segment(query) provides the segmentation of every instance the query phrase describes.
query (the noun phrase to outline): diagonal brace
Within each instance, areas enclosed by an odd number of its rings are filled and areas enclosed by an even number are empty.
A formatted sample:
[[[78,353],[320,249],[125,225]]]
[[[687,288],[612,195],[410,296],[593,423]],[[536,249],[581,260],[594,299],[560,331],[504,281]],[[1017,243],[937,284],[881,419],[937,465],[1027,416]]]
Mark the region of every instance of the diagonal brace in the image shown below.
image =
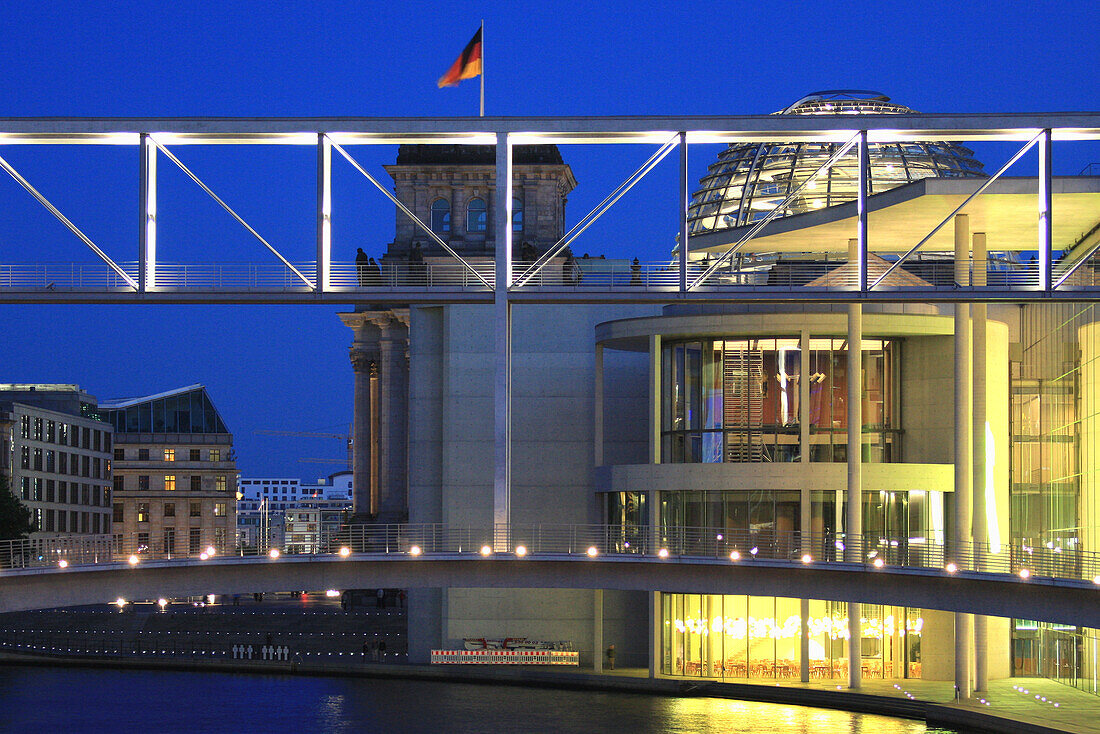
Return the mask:
[[[138,283],[96,245],[77,227],[23,177],[4,159],[0,156],[0,166],[44,207],[68,228],[75,235],[135,290],[139,289]]]
[[[317,290],[317,287],[264,238],[188,168],[169,150],[151,135],[149,138],[157,148],[162,152],[227,212],[244,227],[271,252],[289,269],[311,289]]]
[[[726,251],[688,286],[688,290],[692,290],[709,277],[735,254],[762,229],[769,223],[814,180],[824,171],[829,169],[855,145],[862,134],[858,132],[848,140],[825,162],[808,177],[778,205],[759,221],[736,243]]]
[[[529,281],[556,256],[570,244],[646,175],[679,144],[681,134],[677,133],[657,150],[641,167],[632,174],[599,204],[567,232],[565,236],[539,258],[513,283],[514,287],[521,287]]]
[[[372,176],[341,146],[330,139],[332,148],[337,151],[359,172],[365,177],[402,211],[423,231],[449,254],[458,261],[489,289],[493,289],[493,285],[476,269],[467,261],[463,258],[387,189]]]
[[[897,260],[868,287],[872,290],[885,280],[911,256],[925,244],[975,198],[983,192],[1036,144],[1044,133],[1041,131],[1028,142],[1015,154],[995,173],[970,195],[919,242]]]

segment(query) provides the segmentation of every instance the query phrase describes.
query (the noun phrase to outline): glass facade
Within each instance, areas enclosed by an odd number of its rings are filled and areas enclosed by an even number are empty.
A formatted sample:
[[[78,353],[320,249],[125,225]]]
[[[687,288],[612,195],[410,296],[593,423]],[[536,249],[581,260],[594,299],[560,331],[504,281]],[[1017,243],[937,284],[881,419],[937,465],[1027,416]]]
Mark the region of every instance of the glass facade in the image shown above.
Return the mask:
[[[203,389],[197,389],[188,392],[166,396],[126,407],[99,407],[102,419],[113,426],[115,433],[230,433]]]
[[[709,168],[692,197],[688,215],[691,234],[735,228],[765,217],[783,202],[786,197],[800,186],[842,146],[838,143],[803,142],[799,143],[732,143]],[[870,194],[879,193],[916,180],[932,177],[986,178],[982,164],[975,160],[972,151],[958,144],[946,142],[873,143],[868,145]],[[807,184],[806,188],[780,212],[779,216],[794,215],[856,200],[858,176],[857,153],[854,146],[832,166]],[[808,97],[783,110],[781,114],[801,115],[850,114],[912,114],[913,110],[890,102],[886,96],[862,96],[845,93],[819,93]]]
[[[849,638],[847,604],[840,602],[736,595],[662,594],[662,667],[664,674],[716,678],[798,681],[801,675],[800,638],[804,603],[809,644],[808,673],[810,680],[847,679]],[[918,609],[862,604],[860,652],[863,678],[921,678],[922,610]]]
[[[844,462],[847,456],[847,352],[845,339],[811,337],[808,341],[809,355],[804,364],[799,336],[668,341],[662,349],[662,463],[772,462],[799,462],[804,448],[800,442],[801,420],[809,422],[809,456],[811,461]],[[863,339],[863,413],[862,442],[864,463],[901,461],[898,437],[897,341]],[[802,406],[800,385],[804,379],[808,384],[808,406]]]

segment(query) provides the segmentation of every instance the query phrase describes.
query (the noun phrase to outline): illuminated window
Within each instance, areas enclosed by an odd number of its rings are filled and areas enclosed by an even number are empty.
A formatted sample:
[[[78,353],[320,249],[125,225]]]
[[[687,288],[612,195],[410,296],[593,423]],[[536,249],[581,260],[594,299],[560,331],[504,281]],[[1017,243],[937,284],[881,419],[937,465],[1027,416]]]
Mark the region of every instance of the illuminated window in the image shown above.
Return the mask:
[[[444,199],[436,199],[431,206],[431,230],[437,234],[450,233],[450,216],[451,218],[450,203]]]
[[[176,475],[165,475],[164,480],[164,489],[167,491],[174,491],[176,488]]]
[[[214,505],[214,517],[225,517],[227,514],[227,503],[223,502],[216,502]]]
[[[137,508],[137,522],[149,522],[149,503],[138,503]]]
[[[227,489],[227,477],[223,475],[215,477],[215,490],[221,492],[225,492]]]
[[[164,461],[175,461],[175,450],[167,447],[164,451]]]
[[[480,198],[474,198],[469,201],[467,207],[467,232],[485,232],[487,228],[487,206],[485,201]]]
[[[209,449],[209,461],[214,462],[221,461],[221,453],[220,449]]]

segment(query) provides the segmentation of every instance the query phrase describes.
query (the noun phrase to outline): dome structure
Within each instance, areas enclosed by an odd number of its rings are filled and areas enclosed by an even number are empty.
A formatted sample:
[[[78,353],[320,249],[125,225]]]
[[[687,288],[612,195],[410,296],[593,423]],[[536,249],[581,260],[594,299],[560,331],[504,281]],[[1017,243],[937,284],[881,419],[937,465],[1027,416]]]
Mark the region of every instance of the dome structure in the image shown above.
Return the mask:
[[[709,168],[692,197],[688,215],[690,235],[742,227],[767,215],[835,153],[840,144],[824,142],[792,142],[788,143],[739,143],[730,145]],[[927,177],[986,178],[982,164],[974,159],[972,151],[958,144],[946,142],[871,142],[869,146],[870,195]],[[889,97],[876,92],[856,90],[814,92],[775,114],[792,115],[915,114],[914,110],[891,102]],[[780,212],[779,216],[788,216],[852,201],[856,198],[858,175],[857,152],[854,148],[828,170],[823,172]]]

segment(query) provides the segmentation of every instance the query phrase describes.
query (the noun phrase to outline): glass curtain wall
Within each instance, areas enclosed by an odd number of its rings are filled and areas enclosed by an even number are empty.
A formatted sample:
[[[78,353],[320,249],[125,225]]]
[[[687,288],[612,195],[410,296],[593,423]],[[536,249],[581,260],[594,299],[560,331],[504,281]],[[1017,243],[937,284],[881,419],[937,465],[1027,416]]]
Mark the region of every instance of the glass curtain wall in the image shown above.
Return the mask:
[[[1096,472],[1100,449],[1100,330],[1094,322],[1099,315],[1094,304],[1074,303],[1066,304],[1028,304],[1020,307],[1020,354],[1010,362],[1011,480],[1010,484],[1012,552],[1042,557],[1044,563],[1055,568],[1062,564],[1065,575],[1077,575],[1073,550],[1100,551],[1100,494]],[[1048,677],[1097,694],[1097,634],[1096,630],[1015,620],[1013,627],[1013,675]]]
[[[801,460],[800,425],[802,410],[799,385],[803,377],[802,353],[798,337],[750,339],[670,341],[663,347],[662,426],[662,461],[669,463],[792,462]],[[809,382],[810,461],[846,462],[847,452],[847,355],[845,339],[812,338],[806,378]],[[896,341],[863,340],[863,462],[900,462],[897,438]]]
[[[662,492],[660,496],[661,539],[663,546],[678,554],[726,556],[733,551],[762,558],[789,558],[809,550],[815,558],[826,559],[842,555],[845,526],[846,491],[816,491],[811,492],[810,532],[817,547],[807,547],[800,542],[800,499],[798,491],[747,490]],[[912,489],[908,492],[894,491],[863,492],[863,512],[864,534],[869,558],[881,557],[890,564],[938,561],[923,558],[927,545],[943,541],[943,494]],[[624,539],[640,538],[646,521],[644,514],[617,509],[617,500],[609,499],[612,525],[620,518],[638,522],[640,526],[624,528]]]
[[[735,595],[662,594],[663,643],[662,669],[665,674],[713,678],[732,678],[766,680],[799,680],[801,673],[800,645],[801,607],[800,599]],[[861,620],[861,665],[863,678],[917,678],[921,676],[920,644],[923,622],[920,609],[864,605]],[[807,623],[809,638],[808,672],[811,679],[847,679],[849,634],[846,603],[810,599]]]

